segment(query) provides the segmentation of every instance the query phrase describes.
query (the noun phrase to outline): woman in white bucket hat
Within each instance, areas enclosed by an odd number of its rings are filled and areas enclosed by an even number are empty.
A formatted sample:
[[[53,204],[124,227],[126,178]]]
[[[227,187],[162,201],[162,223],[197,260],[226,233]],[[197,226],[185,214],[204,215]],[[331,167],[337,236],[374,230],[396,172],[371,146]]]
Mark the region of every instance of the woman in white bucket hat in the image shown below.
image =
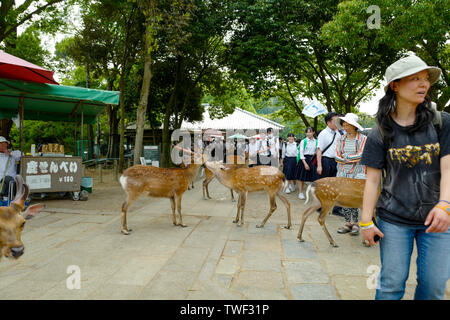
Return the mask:
[[[337,163],[337,177],[344,177],[358,179],[365,179],[365,168],[360,162],[367,137],[359,132],[363,130],[363,128],[358,122],[358,116],[353,113],[348,113],[343,117],[339,117],[335,122],[338,129],[345,131],[345,134],[340,136],[337,140],[336,147],[336,155],[335,159]],[[349,233],[352,235],[359,235],[358,212],[358,208],[343,208],[341,209],[346,222],[343,227],[339,228],[337,232],[342,234]]]
[[[367,177],[364,195],[362,218],[360,224],[363,236],[371,246],[380,243],[381,272],[379,276],[375,299],[400,299],[404,296],[405,286],[409,273],[411,256],[415,241],[417,246],[417,284],[414,299],[443,299],[450,270],[450,115],[445,112],[439,113],[433,109],[431,100],[427,94],[430,86],[438,80],[441,72],[439,68],[429,66],[417,56],[410,55],[397,61],[387,68],[385,75],[387,82],[385,95],[380,101],[376,117],[378,125],[369,133],[361,163],[367,166]],[[379,197],[377,193],[382,175],[382,170],[386,171]],[[375,226],[372,220],[375,207],[377,217]],[[435,119],[442,119],[437,124]]]

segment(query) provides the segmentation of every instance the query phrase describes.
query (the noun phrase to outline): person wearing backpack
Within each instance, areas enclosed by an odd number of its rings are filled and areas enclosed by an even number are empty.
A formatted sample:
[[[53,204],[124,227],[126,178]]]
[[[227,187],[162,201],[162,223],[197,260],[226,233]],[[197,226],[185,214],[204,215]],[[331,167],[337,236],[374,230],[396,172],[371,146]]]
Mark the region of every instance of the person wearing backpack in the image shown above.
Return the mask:
[[[367,167],[367,175],[364,193],[362,217],[360,223],[363,237],[372,246],[379,242],[380,250],[381,270],[379,274],[375,299],[401,299],[405,291],[405,284],[409,275],[411,257],[415,241],[417,248],[417,284],[413,298],[421,300],[444,299],[450,269],[450,114],[436,110],[427,94],[431,85],[438,81],[441,72],[440,68],[429,66],[416,55],[410,55],[391,64],[385,71],[386,82],[385,95],[379,102],[379,108],[376,116],[377,124],[368,136],[361,163]],[[383,171],[384,171],[380,196],[377,195]],[[376,225],[372,220],[376,209]]]
[[[296,161],[298,152],[297,145],[295,141],[295,135],[292,133],[288,133],[287,138],[288,136],[288,141],[282,144],[282,151],[281,164],[283,167],[283,173],[285,177],[288,182],[287,186],[285,190],[286,193],[290,193],[295,190],[295,186],[297,175],[297,170]]]
[[[304,182],[311,182],[316,181],[318,177],[316,171],[316,166],[313,162],[313,156],[315,155],[318,145],[318,141],[314,137],[314,128],[308,127],[306,130],[306,136],[300,143],[298,147],[297,166],[297,180],[299,180],[299,194],[298,196],[300,200],[304,200],[305,198],[303,191]]]

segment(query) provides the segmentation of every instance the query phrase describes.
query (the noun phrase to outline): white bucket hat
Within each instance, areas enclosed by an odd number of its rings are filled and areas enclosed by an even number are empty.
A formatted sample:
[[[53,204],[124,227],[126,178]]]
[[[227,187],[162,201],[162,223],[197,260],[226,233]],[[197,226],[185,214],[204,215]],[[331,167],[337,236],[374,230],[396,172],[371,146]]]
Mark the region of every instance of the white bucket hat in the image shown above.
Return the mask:
[[[4,142],[8,142],[6,143],[10,144],[10,141],[6,140],[7,139],[2,136],[0,136],[0,143]]]
[[[362,131],[364,130],[362,126],[358,123],[358,119],[359,119],[357,115],[353,113],[348,113],[343,117],[339,117],[337,121],[335,123],[338,128],[339,129],[343,129],[342,126],[342,121],[344,121],[351,125],[355,127],[360,131]]]
[[[409,52],[409,56],[398,60],[392,64],[387,68],[385,73],[385,77],[387,84],[384,88],[385,92],[387,92],[389,85],[392,81],[397,80],[424,70],[428,70],[429,76],[430,85],[434,84],[439,78],[441,73],[441,69],[437,67],[432,66],[428,66],[423,60],[416,56],[413,52]]]

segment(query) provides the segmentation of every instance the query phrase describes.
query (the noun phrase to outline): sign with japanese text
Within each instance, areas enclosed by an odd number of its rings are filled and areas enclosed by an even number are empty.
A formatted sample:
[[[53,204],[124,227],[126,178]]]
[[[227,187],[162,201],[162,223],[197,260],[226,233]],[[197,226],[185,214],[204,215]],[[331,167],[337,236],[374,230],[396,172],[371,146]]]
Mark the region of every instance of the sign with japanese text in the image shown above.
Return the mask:
[[[82,162],[81,157],[32,157],[26,156],[21,158],[21,167],[20,172],[23,178],[30,188],[30,192],[61,192],[80,191],[82,172]]]

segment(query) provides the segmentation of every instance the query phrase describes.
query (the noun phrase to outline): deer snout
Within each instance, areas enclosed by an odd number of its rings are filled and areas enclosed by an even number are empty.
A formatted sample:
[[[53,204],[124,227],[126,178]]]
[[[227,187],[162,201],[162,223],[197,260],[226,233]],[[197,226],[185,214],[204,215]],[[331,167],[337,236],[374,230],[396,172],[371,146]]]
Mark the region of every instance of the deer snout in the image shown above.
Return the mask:
[[[21,246],[15,247],[11,247],[11,253],[13,257],[17,258],[21,256],[24,252],[24,247],[23,245]]]

